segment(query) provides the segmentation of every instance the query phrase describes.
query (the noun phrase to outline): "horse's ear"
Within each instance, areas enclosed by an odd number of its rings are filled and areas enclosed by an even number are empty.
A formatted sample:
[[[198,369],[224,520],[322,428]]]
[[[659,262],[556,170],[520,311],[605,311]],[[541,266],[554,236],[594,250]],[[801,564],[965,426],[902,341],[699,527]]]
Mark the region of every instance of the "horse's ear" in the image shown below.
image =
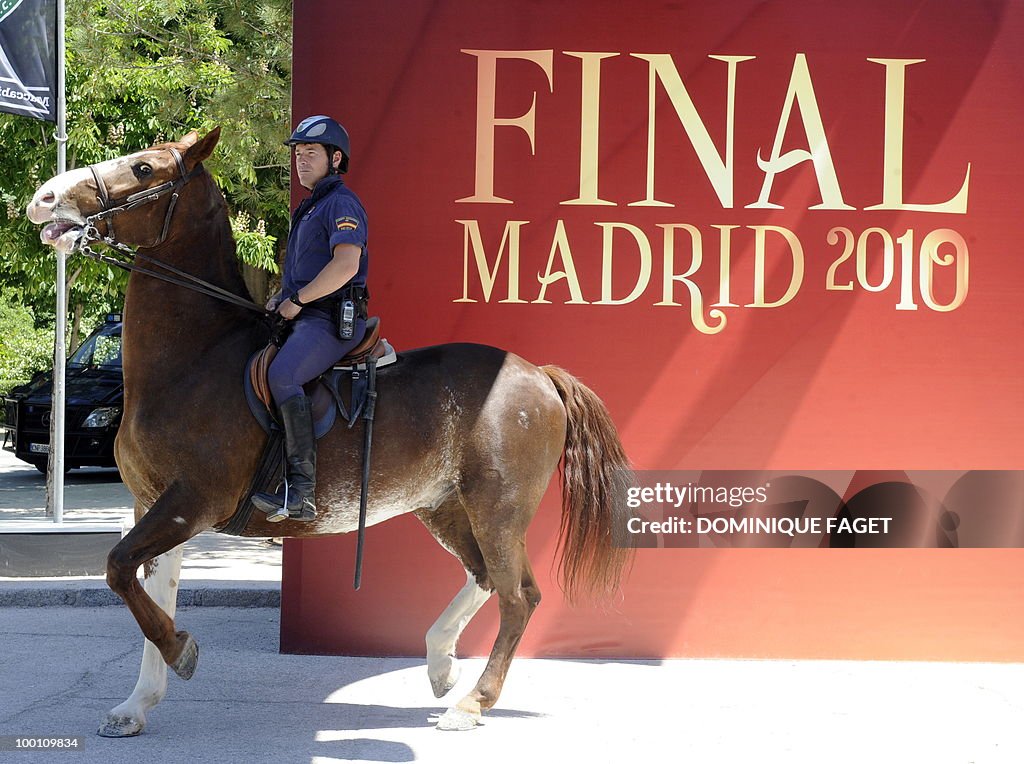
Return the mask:
[[[190,145],[185,153],[185,158],[190,166],[193,167],[208,158],[212,153],[220,137],[220,126],[213,129],[203,137]],[[188,135],[196,135],[194,132]]]

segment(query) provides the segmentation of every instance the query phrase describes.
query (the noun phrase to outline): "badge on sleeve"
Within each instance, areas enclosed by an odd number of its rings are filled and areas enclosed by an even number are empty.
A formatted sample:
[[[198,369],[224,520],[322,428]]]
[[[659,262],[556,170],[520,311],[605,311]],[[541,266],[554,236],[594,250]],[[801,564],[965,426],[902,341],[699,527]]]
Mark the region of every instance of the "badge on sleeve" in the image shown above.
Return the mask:
[[[356,230],[360,224],[356,218],[347,216],[342,216],[335,220],[336,229],[339,231],[343,231]]]

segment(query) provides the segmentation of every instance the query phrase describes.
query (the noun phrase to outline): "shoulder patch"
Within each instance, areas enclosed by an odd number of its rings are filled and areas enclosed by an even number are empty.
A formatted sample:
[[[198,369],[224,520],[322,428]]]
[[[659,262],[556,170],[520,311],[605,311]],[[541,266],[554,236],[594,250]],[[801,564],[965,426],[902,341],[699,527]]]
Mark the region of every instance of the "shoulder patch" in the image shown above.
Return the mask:
[[[335,219],[335,223],[336,229],[340,231],[355,230],[359,227],[359,222],[356,218],[348,216],[343,216]]]

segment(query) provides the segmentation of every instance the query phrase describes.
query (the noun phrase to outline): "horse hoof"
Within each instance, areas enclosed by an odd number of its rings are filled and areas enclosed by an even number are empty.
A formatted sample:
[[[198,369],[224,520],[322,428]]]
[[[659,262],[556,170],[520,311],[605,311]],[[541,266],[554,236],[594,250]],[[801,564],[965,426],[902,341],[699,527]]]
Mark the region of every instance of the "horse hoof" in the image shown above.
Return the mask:
[[[185,632],[178,632],[177,635],[179,642],[184,641],[184,645],[178,658],[170,665],[177,675],[186,681],[193,676],[197,665],[199,654],[199,650],[198,645],[189,633]]]
[[[145,725],[144,720],[140,720],[127,716],[109,714],[101,724],[97,732],[100,736],[113,738],[137,736],[141,733]]]
[[[453,656],[448,656],[447,665],[434,672],[430,672],[430,680],[433,692],[436,698],[440,698],[447,694],[457,683],[461,672],[461,668],[457,660]]]
[[[443,731],[463,731],[475,728],[479,724],[480,716],[479,712],[475,714],[458,707],[452,707],[443,714],[438,721],[436,728]]]

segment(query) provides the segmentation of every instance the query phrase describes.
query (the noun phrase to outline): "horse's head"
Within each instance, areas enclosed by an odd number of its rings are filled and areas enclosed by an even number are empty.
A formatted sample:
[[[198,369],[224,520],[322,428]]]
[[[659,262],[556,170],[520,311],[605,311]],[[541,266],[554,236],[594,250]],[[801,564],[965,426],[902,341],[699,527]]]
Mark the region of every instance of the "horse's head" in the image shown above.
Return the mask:
[[[194,130],[176,142],[160,144],[136,153],[66,172],[49,180],[36,191],[26,210],[27,217],[35,224],[48,223],[41,233],[42,242],[65,252],[71,250],[91,225],[99,234],[129,245],[153,246],[165,238],[178,192],[191,177],[197,166],[210,155],[219,139],[220,129],[216,128],[201,139]]]

